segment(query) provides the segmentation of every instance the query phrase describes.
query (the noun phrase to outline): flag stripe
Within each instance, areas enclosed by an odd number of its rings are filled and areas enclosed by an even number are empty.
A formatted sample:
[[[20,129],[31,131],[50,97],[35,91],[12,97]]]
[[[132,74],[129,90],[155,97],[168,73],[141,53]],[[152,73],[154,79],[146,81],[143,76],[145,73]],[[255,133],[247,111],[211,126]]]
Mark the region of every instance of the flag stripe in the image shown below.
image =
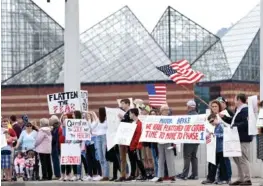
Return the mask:
[[[149,104],[152,106],[160,106],[167,103],[166,96],[166,91],[167,93],[166,86],[167,85],[163,85],[155,84],[156,85],[149,84],[151,85],[146,85],[146,87],[148,92]]]
[[[204,76],[205,75],[198,71],[195,71],[191,68],[190,63],[186,60],[181,60],[168,65],[161,66],[156,68],[161,71],[165,74],[173,81],[177,84],[181,85],[185,84],[185,85],[189,84],[193,84],[199,82]]]

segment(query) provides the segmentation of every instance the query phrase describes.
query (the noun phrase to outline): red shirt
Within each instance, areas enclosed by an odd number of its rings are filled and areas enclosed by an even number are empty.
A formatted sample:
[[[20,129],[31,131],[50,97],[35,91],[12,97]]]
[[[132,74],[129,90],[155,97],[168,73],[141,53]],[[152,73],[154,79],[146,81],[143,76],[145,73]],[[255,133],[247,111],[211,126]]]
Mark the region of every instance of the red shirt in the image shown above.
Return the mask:
[[[12,147],[13,146],[13,142],[17,136],[15,131],[11,128],[8,129],[8,134],[9,134],[11,138],[10,137],[8,141],[7,139],[7,144],[11,146]]]
[[[139,120],[138,119],[136,123],[137,125],[135,132],[131,141],[130,148],[131,151],[138,149],[141,149],[142,147],[142,143],[139,142],[141,136],[142,130],[142,122]]]
[[[59,142],[59,148],[60,150],[61,143],[65,143],[65,135],[64,137],[62,132],[63,132],[62,126],[59,126],[58,130]]]

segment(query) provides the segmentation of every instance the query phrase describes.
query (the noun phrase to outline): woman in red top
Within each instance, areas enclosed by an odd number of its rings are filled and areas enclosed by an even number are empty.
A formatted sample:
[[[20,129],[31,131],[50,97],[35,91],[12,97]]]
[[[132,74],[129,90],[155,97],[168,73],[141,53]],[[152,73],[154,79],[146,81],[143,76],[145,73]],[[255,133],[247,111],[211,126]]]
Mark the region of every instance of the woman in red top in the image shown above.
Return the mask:
[[[142,130],[142,122],[138,119],[139,111],[137,108],[132,108],[134,109],[130,109],[130,117],[137,125],[135,132],[131,141],[130,147],[128,149],[128,153],[131,165],[131,174],[129,178],[126,180],[130,180],[130,181],[135,179],[136,165],[137,165],[141,173],[141,177],[136,180],[138,180],[143,181],[147,179],[146,176],[146,170],[145,172],[144,166],[142,162],[141,153],[142,144],[139,141],[141,136]],[[132,124],[134,124],[133,122]]]

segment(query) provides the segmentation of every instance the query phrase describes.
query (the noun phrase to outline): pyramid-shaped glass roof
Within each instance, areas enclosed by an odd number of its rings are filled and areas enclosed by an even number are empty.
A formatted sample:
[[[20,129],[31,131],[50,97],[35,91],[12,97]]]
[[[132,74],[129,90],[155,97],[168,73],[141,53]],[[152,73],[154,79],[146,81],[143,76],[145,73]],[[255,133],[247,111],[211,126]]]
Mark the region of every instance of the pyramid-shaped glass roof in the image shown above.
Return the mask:
[[[234,75],[239,65],[256,35],[260,27],[260,5],[258,5],[244,17],[231,27],[229,31],[221,38],[222,42],[228,61],[231,71],[232,75]]]
[[[81,82],[125,82],[146,81],[169,80],[164,74],[160,72],[154,67],[172,63],[171,62],[164,52],[147,31],[136,17],[127,6],[126,6],[94,26],[82,34],[80,38],[81,48]],[[4,82],[6,84],[34,84],[57,83],[63,83],[63,77],[64,50],[63,46],[41,59],[11,78]]]
[[[63,44],[63,28],[31,0],[1,0],[1,16],[2,38],[1,42],[2,58],[2,81],[10,77],[34,62],[40,59],[41,57],[57,48]]]
[[[195,70],[199,70],[205,74],[205,78],[202,79],[202,81],[207,81],[220,80],[223,78],[230,78],[231,74],[229,68],[226,57],[219,38],[198,24],[182,14],[171,7],[168,7],[152,32],[153,36],[160,46],[161,46],[172,61],[177,61],[182,59],[186,59],[193,64]]]
[[[260,31],[259,29],[255,37],[249,47],[246,53],[236,70],[232,78],[232,79],[236,80],[245,81],[259,82],[260,72]]]

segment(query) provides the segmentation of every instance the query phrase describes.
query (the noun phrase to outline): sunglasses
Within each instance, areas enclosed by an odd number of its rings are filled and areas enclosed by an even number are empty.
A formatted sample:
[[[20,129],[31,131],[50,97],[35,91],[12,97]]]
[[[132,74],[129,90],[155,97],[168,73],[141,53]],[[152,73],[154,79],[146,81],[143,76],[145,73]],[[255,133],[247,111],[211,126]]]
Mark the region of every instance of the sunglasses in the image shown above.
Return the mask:
[[[26,127],[32,127],[32,125],[26,125]]]
[[[212,124],[214,124],[212,123],[216,120],[210,120],[209,123]]]

